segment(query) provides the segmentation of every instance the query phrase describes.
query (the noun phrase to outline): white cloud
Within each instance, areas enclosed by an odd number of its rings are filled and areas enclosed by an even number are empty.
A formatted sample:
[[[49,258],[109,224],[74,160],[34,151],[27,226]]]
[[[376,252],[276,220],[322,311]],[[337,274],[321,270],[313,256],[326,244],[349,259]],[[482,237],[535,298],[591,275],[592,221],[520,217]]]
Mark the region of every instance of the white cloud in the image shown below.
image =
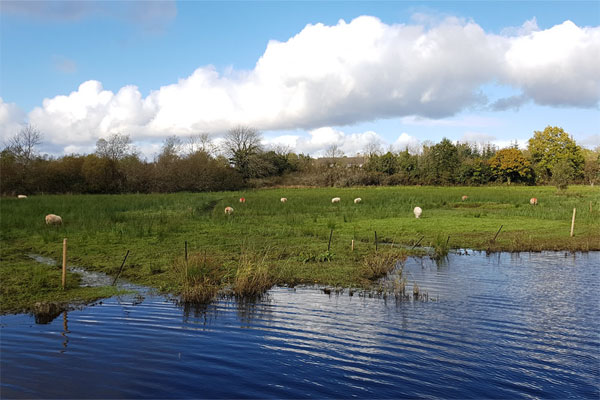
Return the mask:
[[[411,136],[406,133],[402,133],[396,140],[393,144],[393,148],[397,149],[399,151],[403,151],[407,149],[412,153],[419,153],[422,147],[421,143],[419,139],[413,136]]]
[[[310,139],[300,137],[296,140],[306,150],[314,151],[324,141],[344,140],[340,133],[324,127],[345,125],[382,118],[409,117],[406,123],[478,127],[495,122],[485,118],[466,120],[437,120],[488,102],[480,87],[492,83],[508,85],[524,94],[516,99],[499,99],[491,108],[515,107],[530,99],[540,104],[583,107],[597,107],[600,92],[600,28],[579,28],[569,21],[546,30],[539,30],[534,21],[527,21],[521,30],[510,35],[490,35],[474,22],[449,18],[430,24],[388,25],[373,17],[364,16],[347,23],[341,19],[334,27],[321,24],[308,25],[299,33],[285,42],[271,41],[253,70],[220,73],[211,66],[201,67],[188,77],[158,89],[143,98],[136,86],[127,86],[115,93],[103,89],[99,81],[86,81],[73,93],[44,100],[43,105],[30,112],[29,119],[58,144],[85,143],[114,132],[126,132],[137,140],[162,137],[173,134],[186,135],[208,131],[218,136],[231,127],[239,124],[252,126],[264,131],[295,129],[312,130]],[[349,145],[343,151],[353,152],[355,148]]]
[[[297,153],[309,154],[314,157],[324,156],[327,149],[332,145],[337,145],[339,149],[346,155],[351,156],[364,152],[370,144],[375,143],[383,144],[385,141],[380,135],[372,131],[349,134],[337,129],[330,127],[322,127],[308,132],[308,135],[283,135],[267,139],[263,142],[267,147],[271,147],[279,145],[285,146]]]
[[[459,142],[467,143],[478,144],[486,144],[491,143],[496,140],[495,136],[486,133],[469,131],[465,132]]]
[[[600,147],[600,134],[593,134],[586,137],[585,137],[580,141],[578,141],[578,144],[582,146],[590,149],[594,149]]]
[[[11,137],[18,133],[23,125],[25,114],[15,103],[5,103],[0,96],[0,140],[6,142]]]
[[[508,39],[509,46],[503,58],[506,65],[504,76],[506,82],[521,89],[525,95],[541,105],[592,107],[597,106],[600,98],[600,34],[600,28],[579,27],[569,20],[544,31],[536,31],[529,34]]]

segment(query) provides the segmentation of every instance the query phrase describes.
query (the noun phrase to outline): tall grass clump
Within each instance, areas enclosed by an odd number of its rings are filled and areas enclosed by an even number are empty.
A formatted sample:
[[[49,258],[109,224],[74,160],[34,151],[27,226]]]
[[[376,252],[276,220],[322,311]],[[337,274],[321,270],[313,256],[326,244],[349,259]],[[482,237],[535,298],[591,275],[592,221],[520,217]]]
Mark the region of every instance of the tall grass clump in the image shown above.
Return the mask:
[[[187,261],[183,259],[177,259],[172,267],[176,274],[180,288],[180,297],[182,302],[187,303],[199,303],[203,304],[212,301],[217,295],[222,285],[224,274],[222,263],[218,260],[205,254],[191,254]]]
[[[385,276],[394,270],[398,262],[402,263],[406,260],[407,256],[404,251],[390,251],[386,252],[379,252],[367,255],[363,258],[363,262],[360,266],[360,276],[371,281],[378,279]]]
[[[432,244],[433,250],[432,258],[436,261],[441,261],[446,259],[448,255],[450,250],[449,241],[449,236],[446,238],[442,236],[437,236],[435,240]]]
[[[255,298],[261,296],[275,284],[275,280],[266,261],[266,255],[259,259],[254,256],[247,253],[243,253],[240,258],[239,263],[231,289],[234,296],[240,298]]]

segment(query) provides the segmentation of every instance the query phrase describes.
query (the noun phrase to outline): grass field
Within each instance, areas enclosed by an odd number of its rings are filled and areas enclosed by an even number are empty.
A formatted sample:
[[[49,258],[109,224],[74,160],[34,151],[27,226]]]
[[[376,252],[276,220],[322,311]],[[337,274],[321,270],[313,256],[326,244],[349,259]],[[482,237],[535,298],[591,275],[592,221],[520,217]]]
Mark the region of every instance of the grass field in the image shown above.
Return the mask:
[[[1,221],[1,311],[28,310],[32,302],[39,300],[41,291],[53,297],[61,289],[53,286],[45,291],[43,283],[55,278],[41,277],[43,267],[51,274],[58,274],[55,268],[39,266],[27,257],[27,253],[35,253],[61,260],[63,238],[69,238],[68,257],[69,263],[115,275],[126,252],[131,250],[121,277],[201,302],[226,286],[235,294],[251,294],[273,284],[317,283],[335,286],[364,286],[380,275],[370,269],[368,260],[375,252],[374,236],[377,231],[380,254],[396,253],[399,259],[421,238],[420,246],[481,249],[495,251],[524,251],[557,250],[577,251],[600,250],[600,188],[573,186],[560,195],[554,187],[419,187],[279,189],[236,192],[135,195],[84,195],[32,196],[24,200],[5,198],[0,201]],[[49,213],[59,214],[65,223],[58,227],[45,225],[44,216]],[[569,236],[573,208],[577,208],[574,238]],[[416,205],[424,209],[421,218],[416,220],[412,211]],[[226,206],[233,206],[234,213],[228,216],[223,213]],[[528,205],[531,197],[538,197],[539,206]],[[61,294],[66,298],[79,289],[72,288]],[[340,204],[331,204],[331,197],[341,197]],[[188,261],[185,262],[185,241],[188,245]],[[362,197],[362,203],[353,204],[355,197]],[[246,204],[239,203],[239,197],[246,197]],[[502,229],[496,240],[492,241],[501,225]],[[328,244],[332,228],[333,232],[329,253]],[[281,196],[289,199],[287,203],[280,203]],[[351,240],[355,240],[355,250],[351,250]],[[460,201],[463,195],[469,196],[468,201]]]

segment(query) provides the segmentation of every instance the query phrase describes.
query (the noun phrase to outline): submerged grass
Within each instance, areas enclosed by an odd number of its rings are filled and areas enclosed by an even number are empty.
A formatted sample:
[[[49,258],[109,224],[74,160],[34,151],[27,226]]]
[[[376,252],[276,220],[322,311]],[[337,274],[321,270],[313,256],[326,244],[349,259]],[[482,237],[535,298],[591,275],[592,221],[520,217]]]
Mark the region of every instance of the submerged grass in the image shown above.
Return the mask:
[[[262,292],[273,284],[317,283],[333,287],[363,287],[389,271],[394,252],[399,249],[424,254],[423,246],[432,247],[426,254],[443,259],[453,247],[496,251],[564,250],[575,251],[600,250],[600,188],[573,186],[558,195],[553,187],[423,187],[280,189],[216,193],[31,196],[26,200],[4,198],[0,200],[2,299],[2,311],[17,309],[30,299],[57,295],[56,288],[46,282],[46,272],[36,276],[35,261],[16,258],[31,251],[60,261],[62,238],[69,238],[69,262],[115,276],[126,252],[131,251],[120,278],[176,294],[191,301],[201,301],[214,297],[214,292],[227,288],[241,296]],[[45,226],[44,216],[49,213],[59,214],[65,223],[61,226]],[[569,236],[573,208],[577,208],[575,237]],[[424,209],[421,218],[415,220],[412,210],[416,205]],[[379,252],[375,252],[374,231],[379,237]],[[538,206],[529,206],[530,197],[538,197]],[[235,208],[232,215],[224,215],[226,205]],[[184,242],[188,244],[188,263],[184,257]],[[341,197],[341,203],[331,204],[331,197]],[[20,274],[27,279],[15,280],[7,277]],[[358,205],[352,202],[357,196],[363,199]],[[461,202],[462,195],[469,195],[468,201]],[[32,292],[31,296],[21,296],[20,292]],[[280,203],[281,196],[289,199],[287,203]],[[246,203],[239,203],[239,197],[246,197]],[[502,232],[492,241],[502,224]]]

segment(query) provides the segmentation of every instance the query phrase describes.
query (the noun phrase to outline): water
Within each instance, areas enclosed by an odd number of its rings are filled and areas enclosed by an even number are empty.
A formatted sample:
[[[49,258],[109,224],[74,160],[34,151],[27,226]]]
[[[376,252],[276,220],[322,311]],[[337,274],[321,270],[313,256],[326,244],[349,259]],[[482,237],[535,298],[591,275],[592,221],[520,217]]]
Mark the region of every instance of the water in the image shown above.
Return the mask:
[[[408,260],[405,270],[411,284],[415,280],[433,301],[397,302],[345,294],[328,296],[316,288],[274,288],[266,300],[247,305],[224,299],[203,309],[184,309],[165,298],[150,294],[108,299],[101,304],[62,314],[49,324],[37,325],[31,315],[10,315],[1,317],[1,398],[327,398],[600,398],[600,252],[570,255],[559,253],[450,255],[448,264],[439,267],[430,261]]]

